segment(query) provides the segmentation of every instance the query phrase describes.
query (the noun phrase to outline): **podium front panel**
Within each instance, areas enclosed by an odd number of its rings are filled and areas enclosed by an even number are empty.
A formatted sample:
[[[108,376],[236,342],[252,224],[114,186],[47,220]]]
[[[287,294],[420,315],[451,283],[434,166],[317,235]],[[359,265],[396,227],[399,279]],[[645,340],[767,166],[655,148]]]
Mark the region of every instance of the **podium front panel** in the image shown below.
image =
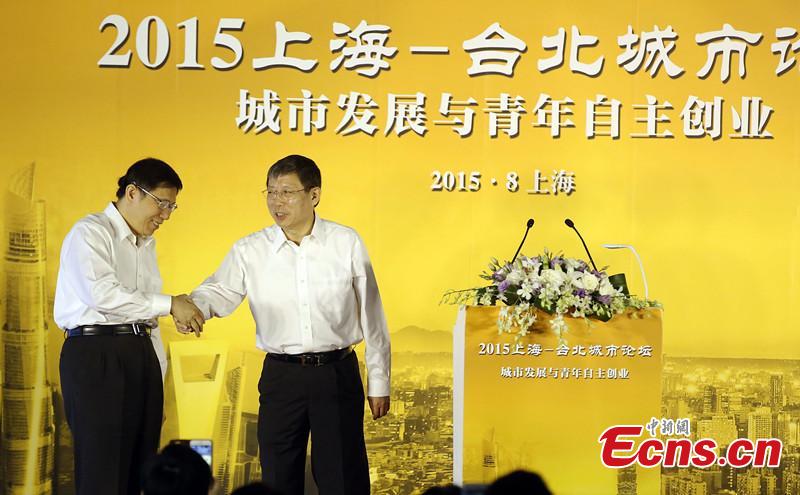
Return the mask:
[[[626,313],[606,322],[566,317],[568,328],[560,340],[548,325],[552,315],[540,313],[530,333],[524,337],[498,332],[499,307],[467,307],[461,309],[454,333],[454,479],[462,483],[487,483],[515,469],[524,469],[540,473],[554,494],[614,495],[621,493],[660,494],[660,467],[648,469],[637,467],[618,469],[605,467],[601,461],[599,437],[606,428],[616,425],[645,425],[653,418],[661,418],[662,321],[661,310],[653,309]]]

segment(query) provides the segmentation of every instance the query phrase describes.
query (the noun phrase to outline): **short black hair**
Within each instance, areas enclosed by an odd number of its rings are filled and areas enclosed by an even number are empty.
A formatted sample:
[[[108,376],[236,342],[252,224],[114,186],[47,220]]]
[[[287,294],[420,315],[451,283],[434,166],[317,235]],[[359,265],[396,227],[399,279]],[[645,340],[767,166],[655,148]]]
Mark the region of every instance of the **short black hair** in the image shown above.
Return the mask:
[[[234,490],[230,495],[281,495],[278,491],[261,482],[254,482],[249,484],[242,486]]]
[[[497,479],[486,488],[485,495],[553,495],[544,481],[538,474],[529,471],[521,470],[516,470]]]
[[[302,155],[289,155],[277,161],[269,168],[267,176],[267,185],[270,177],[274,178],[293,173],[297,174],[298,178],[305,189],[309,190],[315,187],[321,187],[321,174],[320,170],[314,161]]]
[[[117,198],[120,199],[125,195],[125,191],[128,185],[134,184],[146,189],[151,190],[160,187],[173,187],[180,191],[183,187],[182,182],[178,175],[172,167],[162,160],[148,157],[140,160],[136,162],[128,168],[127,173],[118,179],[118,189],[116,193]]]
[[[188,446],[180,444],[169,444],[161,452],[148,460],[143,467],[141,480],[142,494],[147,495],[206,495],[213,484],[213,479],[210,467],[202,457]]]
[[[457,486],[450,484],[447,485],[435,486],[427,489],[422,495],[462,495],[462,489]]]

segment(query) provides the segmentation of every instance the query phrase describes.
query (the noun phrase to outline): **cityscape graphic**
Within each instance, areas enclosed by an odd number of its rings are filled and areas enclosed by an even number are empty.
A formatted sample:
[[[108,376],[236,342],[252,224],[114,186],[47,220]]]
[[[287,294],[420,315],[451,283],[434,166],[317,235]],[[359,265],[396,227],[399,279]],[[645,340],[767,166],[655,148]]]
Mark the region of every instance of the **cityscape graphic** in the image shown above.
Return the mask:
[[[51,315],[52,289],[47,279],[45,203],[34,196],[35,165],[29,165],[14,174],[4,198],[5,235],[3,239],[5,287],[0,352],[0,495],[70,495],[74,493],[72,441],[64,416],[61,392],[47,374],[58,356],[47,352],[47,334],[56,330]],[[662,495],[800,495],[800,360],[675,357],[664,358],[662,418],[690,418],[692,438],[713,437],[723,449],[735,438],[780,438],[784,445],[781,467],[772,469],[695,468],[662,470],[661,491]],[[453,448],[452,333],[410,326],[391,332],[393,352],[392,405],[389,415],[378,422],[371,420],[365,403],[365,425],[373,494],[410,495],[452,481]],[[257,387],[264,355],[254,350],[230,349],[225,342],[200,340],[170,343],[170,371],[166,378],[165,399],[166,420],[161,437],[164,443],[177,438],[211,438],[214,446],[213,474],[226,494],[246,482],[261,479],[256,432],[258,407]],[[617,471],[617,495],[637,495],[637,468],[628,468]],[[488,431],[483,461],[490,479],[499,473],[495,460],[499,448]],[[317,493],[309,469],[307,494]]]
[[[692,439],[713,438],[723,450],[736,438],[778,438],[784,443],[780,467],[740,469],[716,466],[703,469],[662,469],[662,495],[800,495],[800,394],[800,360],[731,359],[666,357],[662,378],[663,387],[662,416],[666,418],[691,418]],[[619,494],[635,492],[619,490]]]
[[[390,414],[378,421],[373,421],[365,403],[365,430],[373,494],[406,494],[419,493],[428,487],[452,482],[452,347],[450,334],[409,327],[392,333],[393,345],[399,349],[393,352],[393,370]],[[170,344],[171,371],[167,379],[165,405],[168,420],[162,433],[162,440],[204,437],[203,431],[209,432],[214,446],[214,475],[226,494],[249,481],[260,480],[261,474],[258,453],[257,430],[258,399],[257,386],[264,358],[263,352],[230,350],[220,341],[184,341]],[[307,465],[307,494],[317,494],[310,469]],[[208,407],[207,393],[217,394],[217,408]],[[415,352],[401,349],[414,347],[417,340],[427,352]],[[366,370],[360,357],[362,381]]]

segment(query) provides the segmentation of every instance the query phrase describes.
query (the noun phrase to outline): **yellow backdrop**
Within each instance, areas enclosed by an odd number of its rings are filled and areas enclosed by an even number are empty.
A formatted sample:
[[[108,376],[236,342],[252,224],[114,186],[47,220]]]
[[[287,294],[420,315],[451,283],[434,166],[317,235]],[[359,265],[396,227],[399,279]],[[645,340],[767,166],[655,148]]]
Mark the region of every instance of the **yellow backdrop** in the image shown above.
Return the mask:
[[[324,172],[320,216],[355,227],[366,241],[377,274],[390,327],[404,353],[446,353],[456,308],[437,304],[444,290],[474,286],[489,257],[511,258],[528,217],[537,219],[523,252],[534,255],[546,247],[584,258],[578,239],[562,223],[567,216],[579,226],[598,263],[626,273],[633,292],[643,293],[637,266],[628,252],[602,250],[602,242],[632,243],[643,257],[652,296],[664,304],[664,353],[679,356],[795,359],[800,351],[798,292],[800,252],[800,136],[797,64],[780,76],[775,74],[781,58],[773,50],[778,28],[800,28],[800,11],[791,0],[750,3],[635,0],[620,2],[411,2],[173,2],[5,3],[0,8],[4,24],[0,54],[5,70],[0,82],[0,190],[7,191],[13,171],[36,162],[36,196],[47,201],[47,287],[52,298],[61,240],[77,218],[102,209],[113,196],[116,180],[133,161],[151,155],[171,163],[185,181],[179,208],[158,234],[158,255],[167,292],[188,292],[216,268],[235,240],[271,223],[261,192],[268,166],[282,156],[297,152],[312,157]],[[385,46],[398,48],[387,69],[371,79],[343,66],[332,72],[330,40],[356,41],[332,33],[336,21],[354,30],[361,20],[390,28]],[[642,67],[632,75],[617,64],[618,39],[630,25],[636,34],[670,26],[679,36],[669,58],[686,72],[672,79],[662,67],[654,78]],[[512,76],[466,74],[473,61],[461,45],[496,23],[526,45]],[[746,78],[738,75],[739,56],[733,55],[729,81],[721,82],[721,55],[705,79],[697,75],[707,61],[707,45],[696,42],[696,34],[722,30],[724,24],[763,37],[746,49]],[[259,99],[268,88],[280,96],[282,133],[245,131],[236,125],[240,89]],[[389,94],[426,94],[427,134],[386,132]],[[722,97],[720,139],[685,137],[681,113],[690,95],[706,101]],[[306,135],[289,127],[289,98],[299,98],[303,89],[329,97],[327,129]],[[159,16],[170,34],[170,54],[160,69],[145,68],[136,49],[137,30],[146,16]],[[375,100],[375,135],[336,133],[344,113],[337,105],[340,94],[367,93]],[[518,136],[489,137],[486,99],[503,93],[525,98]],[[732,106],[741,114],[741,97],[759,97],[774,110],[766,126],[772,139],[734,139]],[[586,102],[601,94],[621,102],[619,139],[585,136]],[[288,56],[319,61],[311,73],[284,66],[254,71],[251,59],[275,54],[277,20],[290,32],[305,31],[312,41],[285,45]],[[244,306],[228,319],[209,322],[203,338],[225,340],[234,350],[253,351],[254,325]],[[572,127],[553,139],[548,128],[534,127],[539,94],[574,100]],[[463,138],[436,121],[453,119],[439,114],[441,93],[452,93],[454,100],[476,99],[473,135]],[[230,71],[213,69],[211,58],[233,59],[232,51],[213,44],[220,18],[244,18],[244,29],[224,31],[242,41],[243,61]],[[111,13],[126,18],[131,33],[117,53],[133,52],[129,68],[100,68],[97,61],[115,44],[117,28],[98,29]],[[658,130],[671,130],[673,139],[630,137],[641,132],[647,94],[672,104]],[[478,192],[431,191],[434,171],[481,172],[482,186]],[[577,189],[571,194],[529,195],[536,169],[549,179],[555,169],[573,173]],[[570,70],[572,26],[600,41],[580,48],[578,60],[588,64],[603,55],[603,71],[594,78]],[[204,70],[177,69],[184,57],[186,31],[177,24],[198,18],[197,58]],[[542,73],[536,63],[556,53],[543,47],[542,36],[554,36],[565,28],[564,65]],[[51,382],[57,383],[57,358],[62,338],[50,323],[48,355]],[[412,54],[411,46],[448,46],[449,54]],[[409,383],[434,381],[409,361]],[[505,190],[506,174],[519,173],[520,191]],[[166,342],[187,340],[162,321]],[[390,473],[378,472],[387,486],[400,483]],[[157,57],[154,41],[145,58]],[[414,489],[406,476],[401,492]]]

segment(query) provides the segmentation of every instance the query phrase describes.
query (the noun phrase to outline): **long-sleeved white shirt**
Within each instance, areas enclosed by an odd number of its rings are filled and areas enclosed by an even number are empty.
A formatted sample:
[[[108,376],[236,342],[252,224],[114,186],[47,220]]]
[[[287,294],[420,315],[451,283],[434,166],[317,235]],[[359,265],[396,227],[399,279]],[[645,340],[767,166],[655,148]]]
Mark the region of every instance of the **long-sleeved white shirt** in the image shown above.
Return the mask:
[[[256,325],[256,346],[267,352],[289,354],[332,351],[364,341],[369,396],[388,396],[390,376],[390,343],[386,321],[375,276],[364,243],[353,229],[316,217],[311,233],[297,245],[287,239],[283,231],[275,224],[237,241],[217,271],[192,292],[191,297],[207,318],[227,316],[237,308],[246,296]]]
[[[151,339],[161,366],[162,379],[166,371],[167,361],[158,326],[158,317],[170,315],[171,297],[161,293],[162,281],[156,260],[155,241],[152,236],[140,238],[137,246],[137,238],[113,203],[109,203],[103,212],[90,215],[78,221],[68,233],[62,245],[54,306],[54,320],[61,329],[69,329],[84,325],[100,325],[123,324],[138,322],[146,323],[152,327]]]

